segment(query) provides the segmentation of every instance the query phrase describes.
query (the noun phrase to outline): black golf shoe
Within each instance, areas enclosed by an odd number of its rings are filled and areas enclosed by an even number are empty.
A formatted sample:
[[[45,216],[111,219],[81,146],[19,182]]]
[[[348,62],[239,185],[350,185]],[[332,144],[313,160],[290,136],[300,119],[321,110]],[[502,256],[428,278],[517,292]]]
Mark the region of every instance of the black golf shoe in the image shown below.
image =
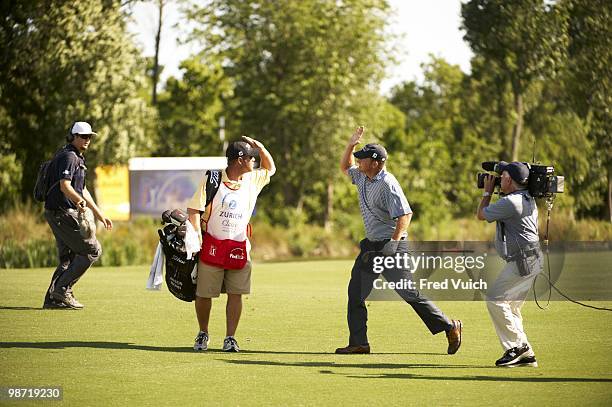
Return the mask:
[[[503,367],[511,365],[516,363],[523,359],[533,356],[533,353],[528,345],[521,345],[523,346],[511,348],[507,350],[501,358],[496,361],[496,366]]]

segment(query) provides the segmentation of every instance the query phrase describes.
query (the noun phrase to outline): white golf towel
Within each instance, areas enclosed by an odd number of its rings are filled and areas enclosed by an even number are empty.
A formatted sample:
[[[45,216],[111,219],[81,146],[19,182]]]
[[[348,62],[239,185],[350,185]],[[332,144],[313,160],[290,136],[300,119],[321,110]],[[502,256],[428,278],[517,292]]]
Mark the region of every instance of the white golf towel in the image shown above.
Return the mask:
[[[150,269],[150,273],[146,285],[146,289],[153,290],[160,290],[163,280],[163,270],[165,262],[165,258],[164,253],[162,249],[161,243],[159,243],[157,248],[153,262]]]
[[[184,239],[186,255],[187,259],[191,259],[193,255],[199,252],[201,247],[201,239],[198,234],[189,220],[185,223],[186,225],[186,234]]]

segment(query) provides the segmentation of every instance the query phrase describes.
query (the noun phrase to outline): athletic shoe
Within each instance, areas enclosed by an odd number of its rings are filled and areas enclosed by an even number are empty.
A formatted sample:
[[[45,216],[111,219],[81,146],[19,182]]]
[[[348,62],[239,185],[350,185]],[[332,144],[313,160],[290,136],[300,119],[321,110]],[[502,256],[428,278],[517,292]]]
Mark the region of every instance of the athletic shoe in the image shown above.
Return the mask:
[[[76,299],[74,296],[73,292],[70,290],[69,289],[66,293],[66,296],[71,297],[73,303],[76,309],[80,309],[84,308],[84,305],[77,300]]]
[[[55,291],[50,293],[50,296],[53,301],[63,303],[67,307],[71,309],[81,309],[83,308],[82,304],[78,303],[72,296],[67,294],[68,293],[55,292]]]
[[[194,350],[199,351],[206,350],[208,349],[209,337],[207,333],[203,331],[199,331],[198,335],[196,336],[195,341],[193,348]]]
[[[240,349],[235,338],[232,336],[227,336],[224,340],[223,346],[222,350],[226,352],[240,352]]]
[[[538,364],[536,360],[535,356],[526,356],[526,357],[512,364],[504,366],[509,368],[516,367],[538,367]]]
[[[370,346],[368,345],[349,345],[349,346],[342,348],[337,348],[335,351],[336,354],[369,354],[370,352]]]
[[[462,324],[461,320],[452,320],[452,326],[446,333],[446,335],[448,342],[447,354],[455,354],[459,349],[461,345],[462,337]]]
[[[51,300],[46,300],[48,301],[45,301],[42,308],[45,309],[73,309],[68,307],[64,304],[63,303]]]
[[[528,357],[533,356],[531,349],[526,344],[519,347],[515,347],[507,350],[501,358],[496,361],[496,366],[508,366]]]

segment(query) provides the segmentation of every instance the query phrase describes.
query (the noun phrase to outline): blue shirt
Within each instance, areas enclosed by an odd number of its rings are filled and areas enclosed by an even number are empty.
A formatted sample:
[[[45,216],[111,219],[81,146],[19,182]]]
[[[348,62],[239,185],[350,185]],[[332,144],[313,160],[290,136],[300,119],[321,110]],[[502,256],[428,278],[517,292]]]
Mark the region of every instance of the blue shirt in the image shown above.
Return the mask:
[[[535,199],[531,196],[527,190],[520,190],[512,193],[501,198],[496,202],[484,208],[483,212],[485,219],[489,222],[497,221],[496,232],[495,246],[498,253],[501,257],[510,256],[516,253],[520,247],[526,246],[526,244],[539,241],[538,228],[538,211]],[[500,221],[503,222],[506,237],[507,247],[507,255],[504,252]]]
[[[373,241],[378,241],[392,238],[395,231],[397,217],[413,213],[397,179],[390,173],[383,169],[371,180],[364,174],[358,170],[357,166],[353,166],[348,169],[348,173],[358,190],[360,210],[363,219],[366,232],[366,238]]]
[[[45,209],[57,210],[62,209],[76,209],[76,205],[61,192],[58,180],[65,179],[70,180],[71,185],[80,196],[82,196],[85,185],[86,168],[85,163],[85,159],[81,153],[71,144],[67,144],[54,157],[49,169],[50,175],[49,184],[51,188],[45,201]]]

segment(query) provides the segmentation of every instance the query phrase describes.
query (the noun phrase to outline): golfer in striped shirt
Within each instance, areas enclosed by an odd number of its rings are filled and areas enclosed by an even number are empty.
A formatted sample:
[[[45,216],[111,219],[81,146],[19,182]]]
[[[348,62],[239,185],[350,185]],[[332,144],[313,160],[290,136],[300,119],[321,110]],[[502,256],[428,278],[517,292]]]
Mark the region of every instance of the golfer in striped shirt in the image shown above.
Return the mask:
[[[393,175],[386,171],[385,164],[388,157],[385,148],[378,144],[366,144],[360,151],[354,151],[356,145],[360,143],[364,131],[363,127],[359,127],[351,137],[341,159],[341,170],[349,176],[358,189],[360,210],[365,225],[366,237],[360,243],[360,252],[354,263],[348,288],[348,302],[347,317],[350,334],[348,346],[336,349],[336,353],[343,354],[371,353],[367,335],[367,311],[365,300],[372,290],[374,281],[380,277],[373,271],[373,257],[377,255],[390,256],[408,252],[407,230],[412,216],[412,211],[399,183]],[[420,296],[417,290],[397,290],[398,294],[410,305],[425,324],[432,334],[446,332],[449,354],[455,354],[460,347],[462,326],[460,320],[451,320],[432,302]],[[387,269],[381,273],[389,281],[399,281],[403,279],[410,279],[410,273],[402,268]]]

